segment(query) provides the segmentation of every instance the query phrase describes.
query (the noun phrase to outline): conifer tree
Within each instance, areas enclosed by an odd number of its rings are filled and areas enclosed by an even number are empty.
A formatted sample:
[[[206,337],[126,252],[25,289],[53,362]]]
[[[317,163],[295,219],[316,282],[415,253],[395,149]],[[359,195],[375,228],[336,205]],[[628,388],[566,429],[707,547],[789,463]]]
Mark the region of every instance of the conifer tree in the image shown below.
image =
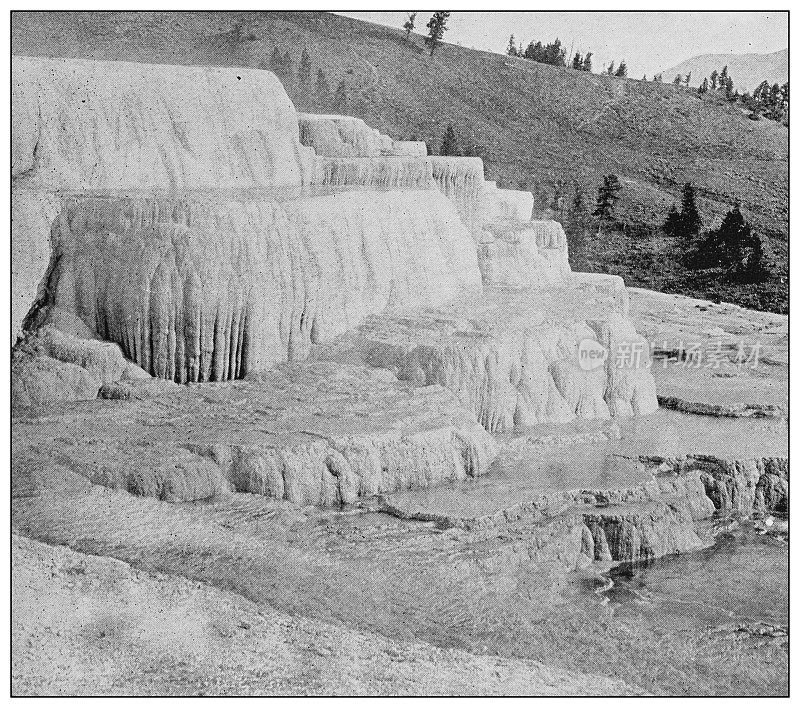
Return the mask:
[[[565,58],[566,54],[566,49],[563,48],[559,38],[556,38],[553,42],[548,44],[545,48],[545,52],[544,63],[545,63],[555,66],[565,66],[566,64]]]
[[[572,68],[576,70],[583,70],[583,59],[580,52],[576,52],[573,58],[572,63]]]
[[[619,66],[614,74],[617,77],[627,77],[627,66],[625,61],[623,60]]]
[[[738,200],[725,216],[717,229],[709,232],[698,254],[698,266],[703,267],[720,267],[732,270],[736,272],[745,272],[748,254],[755,248],[755,239],[750,226],[741,212]]]
[[[452,124],[449,123],[444,133],[440,149],[440,155],[445,156],[460,156],[461,153],[454,128]]]
[[[680,214],[675,204],[673,204],[670,208],[664,223],[661,228],[667,236],[674,238],[680,237],[682,232],[682,222]]]
[[[419,13],[415,12],[407,12],[407,19],[403,26],[406,32],[405,37],[405,41],[408,42],[410,34],[414,29],[416,16]]]
[[[682,239],[682,252],[684,262],[689,266],[696,258],[695,251],[696,239],[702,229],[702,219],[696,206],[695,189],[691,183],[686,183],[682,190],[681,208],[680,213],[673,203],[661,229],[669,236]]]
[[[749,282],[757,282],[762,281],[768,277],[769,273],[769,266],[766,259],[761,238],[757,235],[753,235],[750,248],[744,259],[743,267],[740,274],[740,279]]]
[[[516,47],[514,34],[511,34],[510,36],[508,45],[506,49],[506,54],[510,56],[517,56],[517,47]]]
[[[717,89],[718,83],[718,79],[719,75],[717,71],[713,70],[710,76],[710,80],[711,90],[714,91]]]
[[[324,71],[320,68],[317,73],[315,91],[318,104],[322,107],[326,107],[330,101],[330,88],[325,75]]]
[[[592,62],[591,60],[592,56],[592,52],[587,52],[586,56],[584,57],[582,70],[586,72],[592,72]]]
[[[339,83],[334,93],[333,100],[333,108],[337,113],[344,114],[347,112],[349,100],[347,88],[345,80],[343,78]]]
[[[688,239],[692,239],[698,235],[702,228],[702,219],[696,204],[696,195],[693,183],[686,183],[682,189],[681,216],[683,235]]]
[[[725,80],[725,83],[723,87],[727,98],[732,98],[734,85],[732,78],[728,76]]]
[[[610,219],[612,215],[621,190],[621,185],[618,178],[615,174],[604,175],[603,183],[598,189],[598,194],[596,203],[596,207],[592,215],[602,219]]]
[[[426,26],[429,31],[425,39],[426,43],[430,48],[430,56],[432,57],[436,48],[441,42],[444,32],[448,29],[446,25],[451,12],[447,11],[437,11],[433,13]]]
[[[524,58],[541,63],[544,61],[544,47],[540,41],[535,42],[531,41],[526,48],[524,54]]]
[[[607,68],[606,73],[609,75],[614,75],[615,71],[615,61],[612,60],[610,64]]]
[[[586,201],[586,196],[583,187],[577,183],[574,186],[573,196],[570,207],[570,213],[571,219],[583,222],[588,214],[588,209]]]
[[[301,95],[307,94],[310,88],[312,67],[311,69],[310,56],[308,50],[304,47],[298,69],[298,89]]]

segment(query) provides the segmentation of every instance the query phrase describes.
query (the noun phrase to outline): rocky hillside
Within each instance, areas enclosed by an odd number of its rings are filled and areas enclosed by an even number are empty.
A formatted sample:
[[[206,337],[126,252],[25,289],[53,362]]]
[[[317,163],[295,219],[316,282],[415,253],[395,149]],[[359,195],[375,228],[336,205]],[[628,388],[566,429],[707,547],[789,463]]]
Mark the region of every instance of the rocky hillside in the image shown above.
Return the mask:
[[[533,190],[540,208],[549,205],[557,182],[581,183],[591,199],[604,173],[618,173],[624,188],[617,215],[625,238],[604,238],[596,245],[601,269],[622,275],[632,284],[683,291],[692,284],[674,277],[656,283],[641,262],[677,264],[675,247],[640,239],[660,224],[686,181],[696,183],[701,211],[709,227],[739,198],[746,216],[766,239],[776,272],[764,306],[783,311],[786,298],[788,211],[788,130],[772,121],[750,121],[742,109],[722,101],[703,101],[692,91],[659,84],[588,74],[446,44],[431,58],[418,34],[405,43],[402,31],[326,13],[13,13],[12,50],[15,54],[85,57],[164,63],[268,66],[274,49],[292,57],[292,71],[283,81],[299,108],[317,111],[333,111],[332,101],[319,99],[313,89],[301,91],[295,78],[303,47],[311,56],[311,84],[321,68],[331,92],[344,80],[349,95],[345,110],[397,139],[417,138],[438,146],[447,123],[453,123],[462,143],[484,158],[488,179],[496,179],[501,187]],[[746,300],[748,287],[718,293],[707,288],[687,294],[730,299],[755,306],[762,305]]]
[[[703,77],[709,76],[713,70],[720,71],[723,66],[728,66],[728,72],[735,82],[735,86],[741,91],[752,91],[763,81],[782,84],[789,80],[789,53],[788,48],[776,52],[763,54],[752,53],[748,54],[711,54],[696,56],[662,72],[666,80],[670,80],[677,74],[685,75],[692,72],[692,85],[699,85]]]

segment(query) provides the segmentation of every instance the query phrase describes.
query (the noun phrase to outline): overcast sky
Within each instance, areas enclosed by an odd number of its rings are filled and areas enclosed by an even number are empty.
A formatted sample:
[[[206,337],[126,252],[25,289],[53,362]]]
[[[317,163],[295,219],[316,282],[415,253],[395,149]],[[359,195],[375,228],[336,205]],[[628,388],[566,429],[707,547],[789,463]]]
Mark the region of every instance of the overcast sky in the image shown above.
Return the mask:
[[[569,51],[574,42],[574,51],[593,51],[595,71],[612,60],[626,59],[630,76],[637,78],[670,68],[684,60],[700,54],[747,53],[767,53],[786,48],[788,44],[788,13],[780,12],[605,12],[453,12],[444,40],[468,47],[498,52],[504,51],[511,33],[526,45],[531,40],[540,40],[544,43],[558,37]],[[353,12],[343,14],[399,28],[407,18],[404,12]],[[420,12],[417,23],[417,32],[423,32],[429,13]]]

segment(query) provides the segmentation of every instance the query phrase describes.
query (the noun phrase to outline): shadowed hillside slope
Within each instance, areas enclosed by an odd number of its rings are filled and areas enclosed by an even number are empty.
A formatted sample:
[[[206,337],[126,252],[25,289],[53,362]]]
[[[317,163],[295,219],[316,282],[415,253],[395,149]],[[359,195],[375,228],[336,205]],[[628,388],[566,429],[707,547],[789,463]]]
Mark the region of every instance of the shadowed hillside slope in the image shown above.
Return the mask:
[[[418,34],[405,43],[402,31],[326,13],[13,13],[12,52],[18,54],[119,59],[157,63],[210,64],[269,68],[274,48],[291,56],[292,69],[284,85],[301,110],[333,110],[310,89],[301,93],[297,85],[297,69],[303,48],[309,49],[312,88],[321,67],[332,93],[343,79],[349,95],[344,110],[395,138],[419,138],[438,148],[446,124],[453,123],[462,143],[484,158],[488,179],[496,179],[502,187],[533,190],[540,208],[550,204],[557,181],[582,184],[591,200],[604,173],[618,173],[624,188],[616,217],[627,233],[621,244],[600,238],[595,251],[609,254],[602,264],[607,271],[624,275],[631,284],[655,285],[642,269],[637,249],[644,248],[656,265],[665,256],[631,234],[660,225],[684,182],[696,183],[701,212],[708,228],[739,198],[746,216],[768,241],[768,248],[776,264],[774,288],[784,299],[788,225],[788,130],[773,121],[750,121],[743,110],[724,101],[701,101],[693,90],[572,71],[448,44],[442,45],[431,58]],[[657,286],[678,291],[692,285],[667,278]],[[697,294],[742,300],[734,293],[706,290]]]

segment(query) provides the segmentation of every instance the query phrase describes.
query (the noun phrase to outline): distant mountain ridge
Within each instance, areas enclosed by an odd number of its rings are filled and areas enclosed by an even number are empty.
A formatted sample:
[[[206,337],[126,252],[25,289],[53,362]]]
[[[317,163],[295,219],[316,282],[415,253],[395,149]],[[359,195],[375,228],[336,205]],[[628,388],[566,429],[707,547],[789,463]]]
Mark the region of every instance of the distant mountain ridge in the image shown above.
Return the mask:
[[[704,77],[708,77],[715,68],[718,72],[727,64],[728,72],[734,82],[734,87],[742,91],[752,91],[763,81],[782,84],[788,81],[789,69],[789,50],[787,48],[773,53],[759,54],[755,53],[743,54],[708,54],[694,57],[663,71],[664,81],[671,81],[677,73],[684,76],[691,71],[692,76],[691,85],[699,85]]]

